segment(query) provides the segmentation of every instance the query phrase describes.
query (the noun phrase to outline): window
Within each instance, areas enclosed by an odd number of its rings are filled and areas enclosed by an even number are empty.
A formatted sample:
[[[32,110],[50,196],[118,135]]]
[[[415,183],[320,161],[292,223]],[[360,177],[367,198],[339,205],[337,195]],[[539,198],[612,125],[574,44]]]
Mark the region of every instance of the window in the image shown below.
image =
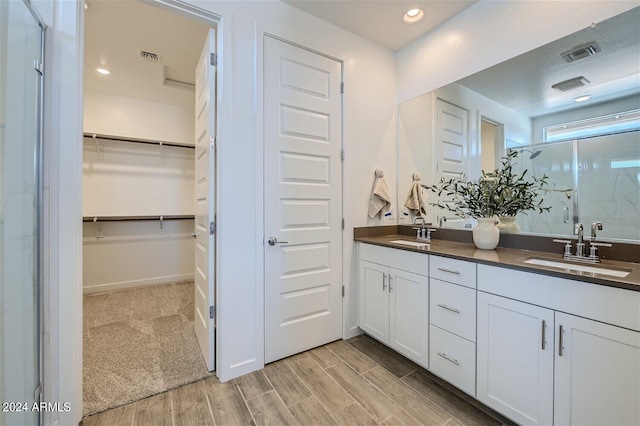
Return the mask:
[[[543,137],[543,142],[552,142],[561,140],[582,138],[623,132],[636,130],[640,130],[640,109],[630,111],[567,123],[545,127]]]

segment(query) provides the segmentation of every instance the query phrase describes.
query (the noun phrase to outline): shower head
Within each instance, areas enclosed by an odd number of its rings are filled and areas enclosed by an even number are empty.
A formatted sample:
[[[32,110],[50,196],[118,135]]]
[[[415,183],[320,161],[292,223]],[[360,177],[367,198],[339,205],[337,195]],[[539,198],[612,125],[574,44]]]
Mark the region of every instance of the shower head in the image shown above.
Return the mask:
[[[537,151],[532,153],[530,157],[530,159],[533,159],[540,155],[543,152],[540,150]]]
[[[542,152],[542,150],[534,151],[527,149],[522,149],[518,152],[527,152],[531,153],[529,159],[534,159],[539,156]]]

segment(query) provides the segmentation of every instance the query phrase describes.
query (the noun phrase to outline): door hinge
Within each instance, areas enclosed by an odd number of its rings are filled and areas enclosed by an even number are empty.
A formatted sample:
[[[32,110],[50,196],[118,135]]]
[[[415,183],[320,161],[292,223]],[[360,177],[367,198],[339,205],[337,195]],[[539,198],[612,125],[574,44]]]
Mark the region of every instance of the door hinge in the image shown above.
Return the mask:
[[[345,220],[343,217],[341,220],[341,227],[343,231],[345,228]]]
[[[217,66],[217,54],[215,53],[211,53],[210,56],[210,64],[213,66]]]
[[[38,59],[34,60],[34,69],[41,75],[43,75],[44,71],[44,66]]]
[[[344,82],[341,82],[340,85],[340,93],[343,94],[344,94]]]
[[[345,153],[344,149],[342,150],[341,151],[341,160],[343,160],[344,162],[345,157]]]
[[[217,140],[216,136],[210,136],[210,147],[215,150],[217,147]]]
[[[342,289],[342,296],[344,299],[345,295],[345,288],[343,284]]]
[[[209,318],[211,319],[215,319],[216,315],[216,307],[214,306],[210,306],[209,311]]]
[[[216,227],[216,223],[214,222],[210,222],[209,236],[210,235],[215,235]]]

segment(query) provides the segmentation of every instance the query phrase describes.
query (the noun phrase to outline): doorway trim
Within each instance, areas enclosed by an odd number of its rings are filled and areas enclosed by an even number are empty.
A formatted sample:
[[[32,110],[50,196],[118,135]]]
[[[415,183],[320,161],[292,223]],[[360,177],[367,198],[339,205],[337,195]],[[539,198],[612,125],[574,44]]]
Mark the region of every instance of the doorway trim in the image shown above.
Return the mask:
[[[231,72],[225,72],[227,68],[225,57],[226,52],[225,45],[230,43],[231,37],[231,19],[204,9],[196,7],[178,0],[139,0],[148,5],[161,8],[172,13],[176,13],[199,22],[217,30],[216,45],[218,62],[216,76],[216,84],[218,89],[216,95],[216,116],[217,163],[221,162],[221,154],[225,151],[220,149],[224,144],[230,127],[223,124],[231,122],[230,112],[224,112],[222,90],[231,86]],[[80,382],[80,386],[72,386],[73,401],[80,401],[82,404],[72,404],[76,424],[82,417],[83,409],[82,381],[82,362],[83,346],[82,331],[73,334],[72,340],[72,351],[74,359],[78,360],[75,366],[76,374]],[[79,304],[71,315],[62,317],[59,312],[48,313],[46,317],[58,320],[56,315],[60,315],[59,330],[82,328],[82,304],[83,289],[81,285],[73,289],[75,299]],[[67,196],[74,204],[80,206],[74,219],[81,224],[82,191],[76,191]],[[221,197],[221,175],[216,167],[217,206]],[[76,245],[75,250],[82,254],[82,231],[80,226],[80,238],[73,238],[72,242]],[[77,87],[79,91],[80,107],[81,113],[84,96],[82,79],[79,79]],[[84,25],[80,25],[78,37],[79,46],[84,46]],[[80,255],[76,272],[80,278],[77,282],[82,283],[82,263]],[[84,63],[84,54],[81,47],[78,57],[78,65],[82,70]],[[222,241],[217,235],[216,242],[216,258]],[[224,223],[224,219],[220,213],[216,212],[218,225]],[[54,199],[60,195],[58,187],[56,191],[51,190],[51,198]],[[81,173],[82,167],[82,155],[79,156],[79,163],[75,165]],[[220,351],[216,350],[216,365],[219,366]],[[78,5],[82,21],[84,21],[84,9]],[[83,138],[79,136],[76,142],[81,148]],[[216,348],[219,348],[219,333],[216,333]],[[51,352],[62,353],[62,348],[59,346]],[[218,282],[218,268],[216,268],[214,279]],[[221,321],[220,317],[215,320],[219,329]],[[216,375],[220,375],[219,368],[216,368]],[[219,293],[218,285],[215,292]],[[220,300],[216,294],[215,299]],[[58,374],[59,379],[63,375]]]

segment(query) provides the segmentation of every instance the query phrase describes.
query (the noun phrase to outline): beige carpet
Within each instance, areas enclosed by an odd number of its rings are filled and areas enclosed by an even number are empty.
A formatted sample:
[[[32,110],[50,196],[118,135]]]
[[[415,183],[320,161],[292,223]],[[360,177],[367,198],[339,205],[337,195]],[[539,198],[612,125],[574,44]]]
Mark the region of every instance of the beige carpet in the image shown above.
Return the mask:
[[[83,382],[84,416],[144,398],[209,376],[194,330],[194,282],[179,283],[110,292],[84,295]]]

